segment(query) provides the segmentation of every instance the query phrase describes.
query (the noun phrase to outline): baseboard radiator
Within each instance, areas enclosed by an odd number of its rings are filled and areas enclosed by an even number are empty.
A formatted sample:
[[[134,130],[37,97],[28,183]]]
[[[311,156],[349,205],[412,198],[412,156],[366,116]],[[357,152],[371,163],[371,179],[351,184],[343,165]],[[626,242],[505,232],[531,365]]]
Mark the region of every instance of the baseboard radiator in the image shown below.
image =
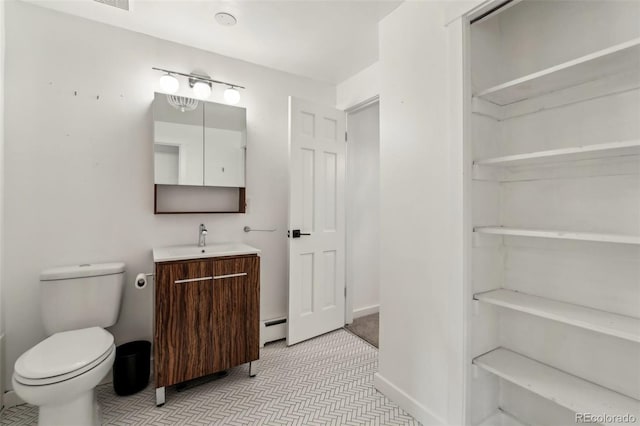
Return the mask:
[[[263,347],[267,343],[279,340],[285,339],[286,337],[287,317],[281,317],[283,318],[278,318],[262,321],[260,327],[260,347]]]

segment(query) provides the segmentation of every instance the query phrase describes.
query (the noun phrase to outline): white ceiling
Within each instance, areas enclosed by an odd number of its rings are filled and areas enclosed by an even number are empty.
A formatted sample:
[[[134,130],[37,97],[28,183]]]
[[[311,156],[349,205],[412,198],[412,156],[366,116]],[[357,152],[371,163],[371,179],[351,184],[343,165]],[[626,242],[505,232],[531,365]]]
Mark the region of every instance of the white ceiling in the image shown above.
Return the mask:
[[[360,0],[338,1],[333,0],[317,1],[313,0],[279,1],[268,0],[248,1],[130,0],[130,11],[125,11],[90,0],[26,0],[30,3],[153,36],[284,71],[332,83],[339,83],[376,61],[378,57],[378,39],[377,22],[399,5],[402,0]],[[229,27],[218,25],[213,16],[218,12],[232,13],[238,20],[237,26]]]

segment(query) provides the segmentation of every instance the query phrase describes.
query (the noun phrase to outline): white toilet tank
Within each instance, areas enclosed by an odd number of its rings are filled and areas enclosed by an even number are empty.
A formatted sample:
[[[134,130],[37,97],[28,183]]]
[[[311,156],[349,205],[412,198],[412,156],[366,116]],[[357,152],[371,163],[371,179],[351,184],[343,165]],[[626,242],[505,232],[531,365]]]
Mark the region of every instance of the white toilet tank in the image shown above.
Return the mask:
[[[119,313],[124,283],[125,263],[105,263],[103,264],[87,264],[54,268],[42,271],[40,276],[41,298],[41,308],[44,326],[48,335],[63,331],[94,327],[108,327],[116,323]]]

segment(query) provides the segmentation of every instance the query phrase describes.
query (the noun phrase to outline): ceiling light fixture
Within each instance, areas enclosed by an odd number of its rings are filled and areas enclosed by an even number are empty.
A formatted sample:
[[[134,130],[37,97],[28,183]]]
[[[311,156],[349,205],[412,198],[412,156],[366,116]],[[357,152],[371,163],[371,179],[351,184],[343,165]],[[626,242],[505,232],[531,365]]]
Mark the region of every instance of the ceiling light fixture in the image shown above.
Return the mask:
[[[170,94],[173,94],[177,92],[179,88],[179,82],[177,78],[169,73],[160,76],[160,86],[163,91]]]
[[[179,82],[176,76],[182,76],[188,79],[189,85],[192,89],[196,97],[200,99],[207,99],[211,95],[213,83],[227,86],[224,95],[225,101],[230,104],[236,104],[240,99],[240,94],[238,90],[246,87],[231,83],[212,79],[207,75],[193,73],[189,74],[153,67],[152,69],[164,73],[160,78],[160,86],[163,91],[172,94],[177,92],[179,88]]]
[[[230,87],[226,89],[224,93],[224,97],[225,101],[229,104],[234,105],[238,103],[240,99],[240,94],[238,90],[237,90],[232,86],[230,86]]]
[[[225,26],[233,26],[237,23],[237,19],[232,15],[230,13],[224,12],[220,12],[215,15],[215,19],[220,25]]]

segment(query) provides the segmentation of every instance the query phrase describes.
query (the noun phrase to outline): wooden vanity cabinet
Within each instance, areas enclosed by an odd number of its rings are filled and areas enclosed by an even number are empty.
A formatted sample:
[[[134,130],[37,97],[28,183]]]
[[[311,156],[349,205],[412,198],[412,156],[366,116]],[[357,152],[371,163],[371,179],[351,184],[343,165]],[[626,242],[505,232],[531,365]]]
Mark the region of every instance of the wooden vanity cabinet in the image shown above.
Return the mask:
[[[154,369],[155,373],[156,387],[163,387],[205,375],[214,373],[213,364],[216,342],[214,336],[214,294],[213,261],[189,261],[158,263],[156,267]]]
[[[214,263],[214,304],[213,315],[214,319],[213,334],[217,352],[214,358],[214,371],[220,371],[244,363],[259,359],[259,256],[239,257],[217,259]]]
[[[260,258],[256,255],[237,256],[156,263],[154,367],[156,388],[161,388],[224,370],[241,364],[258,360],[259,356],[259,272]]]

